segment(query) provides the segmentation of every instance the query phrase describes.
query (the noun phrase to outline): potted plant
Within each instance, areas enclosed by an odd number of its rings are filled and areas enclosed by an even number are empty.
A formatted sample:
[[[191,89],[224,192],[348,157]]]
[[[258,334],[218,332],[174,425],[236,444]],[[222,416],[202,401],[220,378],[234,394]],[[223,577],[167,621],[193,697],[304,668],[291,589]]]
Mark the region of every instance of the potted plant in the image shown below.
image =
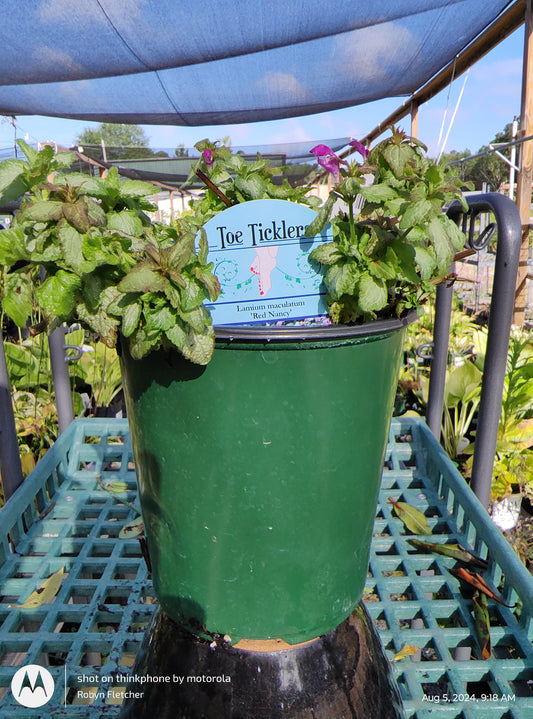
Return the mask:
[[[200,158],[194,167],[206,181],[207,189],[176,227],[149,222],[146,195],[154,191],[141,182],[120,181],[114,169],[103,180],[74,174],[47,176],[72,158],[35,154],[22,143],[28,163],[0,165],[0,191],[28,191],[11,228],[0,233],[0,262],[6,267],[3,308],[19,324],[25,324],[36,302],[49,327],[75,319],[107,343],[121,345],[124,385],[155,590],[168,622],[158,619],[161,637],[174,622],[195,636],[207,667],[217,647],[228,661],[237,662],[241,652],[268,653],[304,643],[305,662],[309,662],[317,640],[349,625],[363,592],[376,502],[406,323],[437,282],[443,281],[456,251],[463,247],[464,237],[443,212],[443,205],[460,196],[458,181],[425,157],[424,145],[393,128],[391,136],[369,151],[355,143],[364,162],[347,164],[322,144],[313,149],[320,164],[332,173],[335,185],[322,207],[302,189],[274,182],[271,169],[261,157],[251,164],[218,143],[199,142]],[[330,222],[334,238],[313,250],[310,261],[323,266],[329,312],[328,323],[214,328],[203,301],[216,301],[220,288],[208,259],[203,225],[230,205],[265,198],[306,202],[318,211],[305,232],[313,237]],[[146,648],[152,672],[157,663],[153,653],[165,641],[160,637]],[[395,716],[394,701],[377,706],[373,715]],[[39,265],[47,272],[43,283],[33,283]],[[271,716],[268,706],[256,711],[255,716]]]

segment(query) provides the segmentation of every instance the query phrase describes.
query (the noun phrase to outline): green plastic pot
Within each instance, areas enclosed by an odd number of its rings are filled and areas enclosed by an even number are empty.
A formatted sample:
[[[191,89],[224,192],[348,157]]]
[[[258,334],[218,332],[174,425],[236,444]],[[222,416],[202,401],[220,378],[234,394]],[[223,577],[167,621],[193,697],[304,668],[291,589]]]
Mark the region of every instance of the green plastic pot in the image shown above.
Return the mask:
[[[407,321],[389,321],[358,327],[289,328],[239,327],[218,328],[215,354],[207,367],[195,366],[176,353],[159,351],[142,360],[131,359],[124,341],[121,361],[146,534],[155,591],[164,612],[200,636],[229,635],[233,644],[242,639],[280,638],[291,644],[307,641],[331,631],[350,615],[362,596],[368,565],[368,554],[388,432]]]

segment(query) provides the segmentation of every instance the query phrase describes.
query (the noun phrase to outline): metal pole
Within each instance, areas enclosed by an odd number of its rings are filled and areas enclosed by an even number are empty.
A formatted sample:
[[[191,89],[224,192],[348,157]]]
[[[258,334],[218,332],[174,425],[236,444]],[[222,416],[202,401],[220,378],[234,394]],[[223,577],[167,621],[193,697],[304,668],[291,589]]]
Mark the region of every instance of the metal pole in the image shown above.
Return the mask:
[[[0,470],[4,495],[6,502],[22,482],[23,478],[12,402],[10,385],[6,362],[2,332],[0,326]]]
[[[411,136],[417,138],[418,138],[419,128],[419,107],[417,103],[413,102],[411,105]]]
[[[435,316],[433,340],[433,347],[426,418],[428,426],[436,439],[440,440],[448,351],[453,293],[453,286],[444,284],[438,287],[436,293]]]
[[[491,484],[506,371],[508,347],[514,307],[516,278],[518,273],[521,239],[521,229],[520,216],[515,204],[504,195],[494,195],[497,202],[494,207],[498,229],[498,238],[486,352],[483,376],[481,398],[479,407],[471,487],[485,507],[489,506]]]
[[[50,359],[58,417],[59,433],[63,432],[74,419],[74,414],[68,369],[65,352],[65,331],[64,324],[52,332],[48,338],[50,353]]]
[[[495,215],[498,231],[498,238],[486,351],[476,434],[471,486],[478,498],[486,508],[489,504],[493,470],[507,362],[507,357],[514,304],[516,279],[518,271],[521,241],[521,224],[520,215],[516,206],[508,197],[498,193],[490,193],[468,197],[469,207],[473,212],[472,223],[475,215],[481,212],[492,211]],[[461,216],[463,211],[459,203],[453,203],[447,213],[455,219]]]
[[[516,145],[513,145],[511,149],[510,165],[509,176],[509,197],[512,201],[514,198],[514,193],[516,156]],[[512,140],[515,140],[517,135],[518,129],[518,122],[516,116],[515,117],[512,124]]]
[[[531,215],[531,190],[533,178],[533,143],[522,143],[520,158],[520,169],[518,177],[516,202],[520,213],[522,225],[522,242],[515,296],[514,323],[520,325],[524,324],[527,298],[526,288],[528,269],[529,242]],[[532,0],[527,0],[525,15],[524,46],[522,77],[522,89],[519,138],[533,134],[533,7]]]

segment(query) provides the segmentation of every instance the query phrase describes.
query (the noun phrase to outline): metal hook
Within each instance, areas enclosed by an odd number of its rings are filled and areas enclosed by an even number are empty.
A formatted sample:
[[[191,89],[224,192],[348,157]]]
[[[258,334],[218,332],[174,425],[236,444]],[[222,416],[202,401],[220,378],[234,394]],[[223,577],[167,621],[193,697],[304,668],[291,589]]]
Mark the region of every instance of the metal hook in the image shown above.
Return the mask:
[[[486,248],[489,244],[496,231],[497,227],[495,222],[491,222],[493,223],[488,224],[484,229],[479,235],[477,239],[474,239],[473,234],[469,239],[469,246],[478,252]]]
[[[429,360],[433,359],[433,343],[428,343],[426,344],[422,344],[417,347],[415,351],[417,356],[421,359],[425,360]]]
[[[82,347],[75,345],[64,344],[64,348],[65,352],[68,350],[74,350],[75,354],[69,356],[65,353],[65,361],[66,363],[75,361],[79,360],[82,356],[84,351]]]

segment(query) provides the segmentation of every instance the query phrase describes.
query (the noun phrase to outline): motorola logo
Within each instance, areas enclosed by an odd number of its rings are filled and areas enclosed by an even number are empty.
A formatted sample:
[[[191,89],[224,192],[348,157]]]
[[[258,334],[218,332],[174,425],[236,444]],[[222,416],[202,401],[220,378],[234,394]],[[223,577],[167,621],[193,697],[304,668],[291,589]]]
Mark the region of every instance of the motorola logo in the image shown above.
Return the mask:
[[[11,690],[16,701],[23,706],[29,708],[37,708],[42,706],[49,702],[52,697],[54,690],[54,679],[47,669],[38,665],[31,664],[21,667],[14,675],[11,682]]]

